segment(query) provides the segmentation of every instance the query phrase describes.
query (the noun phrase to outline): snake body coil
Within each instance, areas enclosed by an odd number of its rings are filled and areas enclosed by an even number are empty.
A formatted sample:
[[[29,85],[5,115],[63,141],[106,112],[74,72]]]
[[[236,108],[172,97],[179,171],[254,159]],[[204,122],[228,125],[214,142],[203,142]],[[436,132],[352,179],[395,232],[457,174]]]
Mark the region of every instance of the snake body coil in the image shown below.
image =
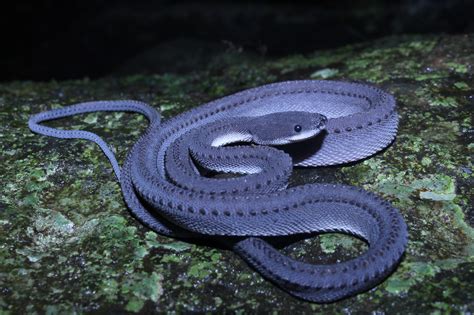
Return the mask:
[[[121,185],[125,200],[132,213],[142,222],[160,234],[184,238],[214,237],[222,240],[264,276],[295,296],[318,302],[330,302],[368,289],[381,282],[395,267],[403,254],[407,241],[406,226],[398,211],[387,202],[366,191],[345,185],[311,184],[285,189],[292,166],[321,166],[345,163],[365,158],[386,147],[396,136],[398,120],[393,97],[377,88],[355,83],[323,81],[291,81],[267,85],[243,91],[220,99],[191,110],[162,123],[157,112],[146,104],[132,101],[111,101],[82,103],[32,116],[28,124],[34,132],[61,138],[85,138],[98,143],[111,162]],[[43,121],[89,112],[118,110],[143,113],[149,120],[151,125],[130,151],[121,170],[108,146],[96,135],[83,131],[60,130],[40,125]],[[369,249],[358,258],[332,265],[314,265],[296,261],[283,255],[266,241],[264,237],[323,232],[342,232],[357,236],[367,241]],[[295,134],[285,140],[275,140],[282,131],[274,123],[280,120],[285,127],[291,119],[306,121],[312,125],[308,142],[286,143],[298,140],[306,125],[295,126]],[[199,167],[215,171],[245,174],[245,176],[219,179],[201,176]],[[241,142],[277,145],[287,144],[285,153],[277,148],[262,146],[243,146]]]

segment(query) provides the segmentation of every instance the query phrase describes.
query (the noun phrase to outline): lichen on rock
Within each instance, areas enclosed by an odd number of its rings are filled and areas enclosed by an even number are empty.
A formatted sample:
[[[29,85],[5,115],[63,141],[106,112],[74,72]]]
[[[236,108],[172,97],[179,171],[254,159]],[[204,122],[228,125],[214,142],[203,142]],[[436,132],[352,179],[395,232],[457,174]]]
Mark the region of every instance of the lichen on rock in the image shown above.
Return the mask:
[[[1,106],[0,143],[2,172],[0,179],[0,314],[37,313],[131,312],[136,313],[163,312],[171,309],[180,312],[221,312],[225,310],[238,312],[311,313],[371,312],[402,313],[408,308],[413,313],[474,312],[474,232],[472,148],[473,144],[472,109],[474,105],[474,39],[472,35],[446,36],[393,37],[333,50],[269,60],[225,53],[205,69],[186,75],[169,74],[42,83],[18,82],[0,84]],[[295,299],[264,280],[230,251],[167,238],[150,231],[130,216],[122,199],[119,186],[106,159],[96,145],[80,140],[61,140],[31,134],[26,125],[31,114],[77,102],[95,99],[139,99],[160,109],[165,119],[207,101],[242,89],[276,81],[312,78],[351,80],[373,83],[394,94],[398,102],[400,125],[398,137],[390,148],[364,161],[340,167],[295,170],[291,184],[322,181],[345,183],[363,187],[391,201],[401,212],[408,224],[410,236],[407,252],[398,269],[383,283],[368,292],[328,305],[313,304]],[[115,149],[120,162],[146,126],[144,117],[123,113],[94,113],[50,123],[65,128],[86,129],[104,136]],[[364,243],[349,236],[328,234],[293,244],[283,251],[295,257],[315,262],[330,263],[350,259],[366,248]]]

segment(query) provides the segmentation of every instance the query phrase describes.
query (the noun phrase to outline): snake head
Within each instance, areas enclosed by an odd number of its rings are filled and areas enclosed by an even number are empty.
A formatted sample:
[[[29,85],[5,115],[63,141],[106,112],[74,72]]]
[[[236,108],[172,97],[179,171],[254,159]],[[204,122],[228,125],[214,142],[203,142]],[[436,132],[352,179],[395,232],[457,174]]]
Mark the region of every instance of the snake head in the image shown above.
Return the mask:
[[[248,130],[252,137],[252,141],[257,144],[266,145],[282,145],[307,140],[319,134],[325,129],[326,125],[327,119],[324,115],[316,113],[293,111],[268,114],[256,117],[250,120],[248,126]]]

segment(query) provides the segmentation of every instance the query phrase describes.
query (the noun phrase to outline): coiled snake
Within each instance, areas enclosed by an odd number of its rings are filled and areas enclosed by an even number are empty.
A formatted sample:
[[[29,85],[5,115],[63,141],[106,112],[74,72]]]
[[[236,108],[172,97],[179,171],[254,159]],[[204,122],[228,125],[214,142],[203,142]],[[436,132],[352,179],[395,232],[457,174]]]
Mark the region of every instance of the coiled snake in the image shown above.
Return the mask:
[[[30,118],[29,127],[33,132],[60,138],[82,138],[96,142],[108,157],[120,182],[125,201],[133,214],[143,223],[160,234],[181,238],[213,237],[223,241],[265,277],[295,296],[320,303],[334,301],[368,289],[381,282],[395,267],[403,254],[407,241],[407,230],[403,218],[391,204],[364,190],[344,185],[324,184],[311,184],[286,188],[293,165],[307,167],[339,164],[363,159],[382,149],[392,142],[397,132],[398,120],[393,97],[377,88],[362,84],[332,81],[288,81],[249,89],[211,102],[181,114],[163,123],[155,109],[143,103],[130,100],[86,102],[37,114]],[[130,151],[122,168],[118,164],[114,155],[103,140],[93,133],[77,130],[62,130],[40,125],[44,121],[95,111],[129,111],[144,114],[151,124]],[[331,265],[315,265],[297,261],[280,253],[268,242],[268,237],[321,232],[343,232],[362,238],[369,244],[368,250],[357,258]],[[239,175],[214,177],[205,175],[209,170]]]

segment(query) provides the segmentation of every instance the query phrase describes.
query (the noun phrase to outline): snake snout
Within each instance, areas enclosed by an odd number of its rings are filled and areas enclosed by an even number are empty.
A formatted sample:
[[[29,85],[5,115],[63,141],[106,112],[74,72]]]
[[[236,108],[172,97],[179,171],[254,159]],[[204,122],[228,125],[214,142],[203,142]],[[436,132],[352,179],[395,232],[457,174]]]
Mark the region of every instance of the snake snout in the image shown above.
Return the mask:
[[[314,122],[316,127],[316,128],[321,130],[325,128],[328,120],[326,116],[319,114],[319,116],[317,120],[316,118]]]

